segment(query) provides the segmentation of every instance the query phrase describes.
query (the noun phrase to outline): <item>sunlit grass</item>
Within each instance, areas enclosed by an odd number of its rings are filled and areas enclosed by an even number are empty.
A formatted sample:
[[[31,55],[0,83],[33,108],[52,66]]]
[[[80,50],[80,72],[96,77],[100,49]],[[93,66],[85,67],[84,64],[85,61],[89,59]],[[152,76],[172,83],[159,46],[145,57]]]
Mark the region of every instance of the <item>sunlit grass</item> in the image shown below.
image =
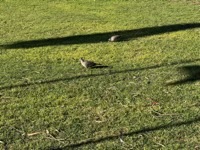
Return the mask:
[[[66,149],[74,148],[93,149],[199,149],[199,113],[200,95],[199,81],[200,43],[200,27],[192,28],[178,29],[172,32],[159,31],[163,25],[173,29],[171,25],[199,23],[199,6],[193,1],[174,1],[118,0],[113,1],[109,0],[68,0],[46,1],[5,0],[0,3],[0,18],[0,102],[0,149],[51,149],[55,148]],[[17,42],[62,38],[83,35],[86,40],[73,43],[52,45],[52,43],[38,47],[33,44],[31,48],[15,47],[8,49],[5,45],[11,45]],[[133,30],[135,34],[130,40],[113,43],[107,42],[103,39],[96,42],[86,42],[91,36],[98,39],[97,33],[102,33],[102,39],[110,32]],[[110,67],[99,69],[84,69],[79,62],[80,57],[100,63]]]

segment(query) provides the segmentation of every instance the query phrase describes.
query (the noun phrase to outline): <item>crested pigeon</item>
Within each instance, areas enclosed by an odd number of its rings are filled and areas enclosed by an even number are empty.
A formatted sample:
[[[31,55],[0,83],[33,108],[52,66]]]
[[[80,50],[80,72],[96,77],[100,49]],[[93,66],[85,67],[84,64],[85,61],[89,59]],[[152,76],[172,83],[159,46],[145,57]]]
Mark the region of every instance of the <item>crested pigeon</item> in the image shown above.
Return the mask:
[[[99,64],[98,64],[92,61],[85,60],[82,58],[80,58],[81,65],[86,68],[92,68],[98,65],[101,65]]]
[[[121,36],[119,35],[114,35],[112,36],[107,40],[111,42],[116,42],[121,40]]]

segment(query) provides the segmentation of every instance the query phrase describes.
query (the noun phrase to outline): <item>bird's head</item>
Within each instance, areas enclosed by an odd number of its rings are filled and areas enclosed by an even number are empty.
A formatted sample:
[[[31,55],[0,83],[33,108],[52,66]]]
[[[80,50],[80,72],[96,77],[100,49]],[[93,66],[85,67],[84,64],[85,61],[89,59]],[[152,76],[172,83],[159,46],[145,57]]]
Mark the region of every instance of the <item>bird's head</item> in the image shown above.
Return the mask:
[[[81,56],[80,61],[84,61],[84,60]]]

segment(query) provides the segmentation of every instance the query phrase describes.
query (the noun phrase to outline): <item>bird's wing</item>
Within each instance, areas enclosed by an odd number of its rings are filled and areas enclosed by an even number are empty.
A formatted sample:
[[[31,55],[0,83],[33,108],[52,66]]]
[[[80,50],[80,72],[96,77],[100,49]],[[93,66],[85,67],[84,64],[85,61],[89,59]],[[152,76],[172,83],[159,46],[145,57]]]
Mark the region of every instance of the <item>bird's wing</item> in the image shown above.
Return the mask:
[[[90,67],[92,67],[98,64],[94,63],[96,62],[90,61],[85,61],[87,66]]]
[[[98,64],[92,61],[90,61],[90,63],[95,65]]]

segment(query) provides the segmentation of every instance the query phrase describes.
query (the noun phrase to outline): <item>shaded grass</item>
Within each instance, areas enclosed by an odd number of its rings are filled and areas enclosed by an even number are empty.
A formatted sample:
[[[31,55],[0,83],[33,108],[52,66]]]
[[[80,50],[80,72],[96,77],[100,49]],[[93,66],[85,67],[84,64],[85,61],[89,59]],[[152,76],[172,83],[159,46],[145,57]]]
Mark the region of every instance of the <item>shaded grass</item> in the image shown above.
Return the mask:
[[[115,1],[103,1],[79,0],[75,2],[71,0],[65,1],[60,0],[56,1],[11,1],[1,1],[0,9],[4,12],[0,15],[0,44],[8,47],[0,47],[0,105],[0,148],[4,149],[66,149],[70,148],[97,149],[180,149],[198,148],[199,144],[199,88],[199,79],[196,75],[199,71],[199,17],[199,6],[185,1],[178,2],[174,1],[125,1],[121,0]],[[86,70],[80,66],[78,60],[80,56],[113,67],[109,68]],[[115,43],[99,42],[104,41],[117,31],[132,39],[126,41]],[[195,76],[195,81],[185,84],[179,81],[190,78]],[[167,86],[166,83],[177,83],[172,86]],[[177,68],[183,68],[183,71],[177,71]],[[30,45],[22,46],[28,42]]]
[[[188,24],[185,24],[169,25],[158,27],[153,27],[138,29],[134,30],[118,31],[111,32],[105,33],[101,33],[86,35],[81,35],[65,37],[57,38],[42,39],[29,41],[25,41],[17,42],[5,45],[3,45],[1,46],[7,49],[26,48],[30,48],[48,46],[65,45],[78,44],[93,43],[108,42],[109,37],[110,37],[113,35],[121,35],[123,39],[123,40],[120,41],[127,41],[132,39],[136,39],[136,38],[149,36],[178,31],[196,28],[200,28],[200,24],[198,23],[192,23]]]

